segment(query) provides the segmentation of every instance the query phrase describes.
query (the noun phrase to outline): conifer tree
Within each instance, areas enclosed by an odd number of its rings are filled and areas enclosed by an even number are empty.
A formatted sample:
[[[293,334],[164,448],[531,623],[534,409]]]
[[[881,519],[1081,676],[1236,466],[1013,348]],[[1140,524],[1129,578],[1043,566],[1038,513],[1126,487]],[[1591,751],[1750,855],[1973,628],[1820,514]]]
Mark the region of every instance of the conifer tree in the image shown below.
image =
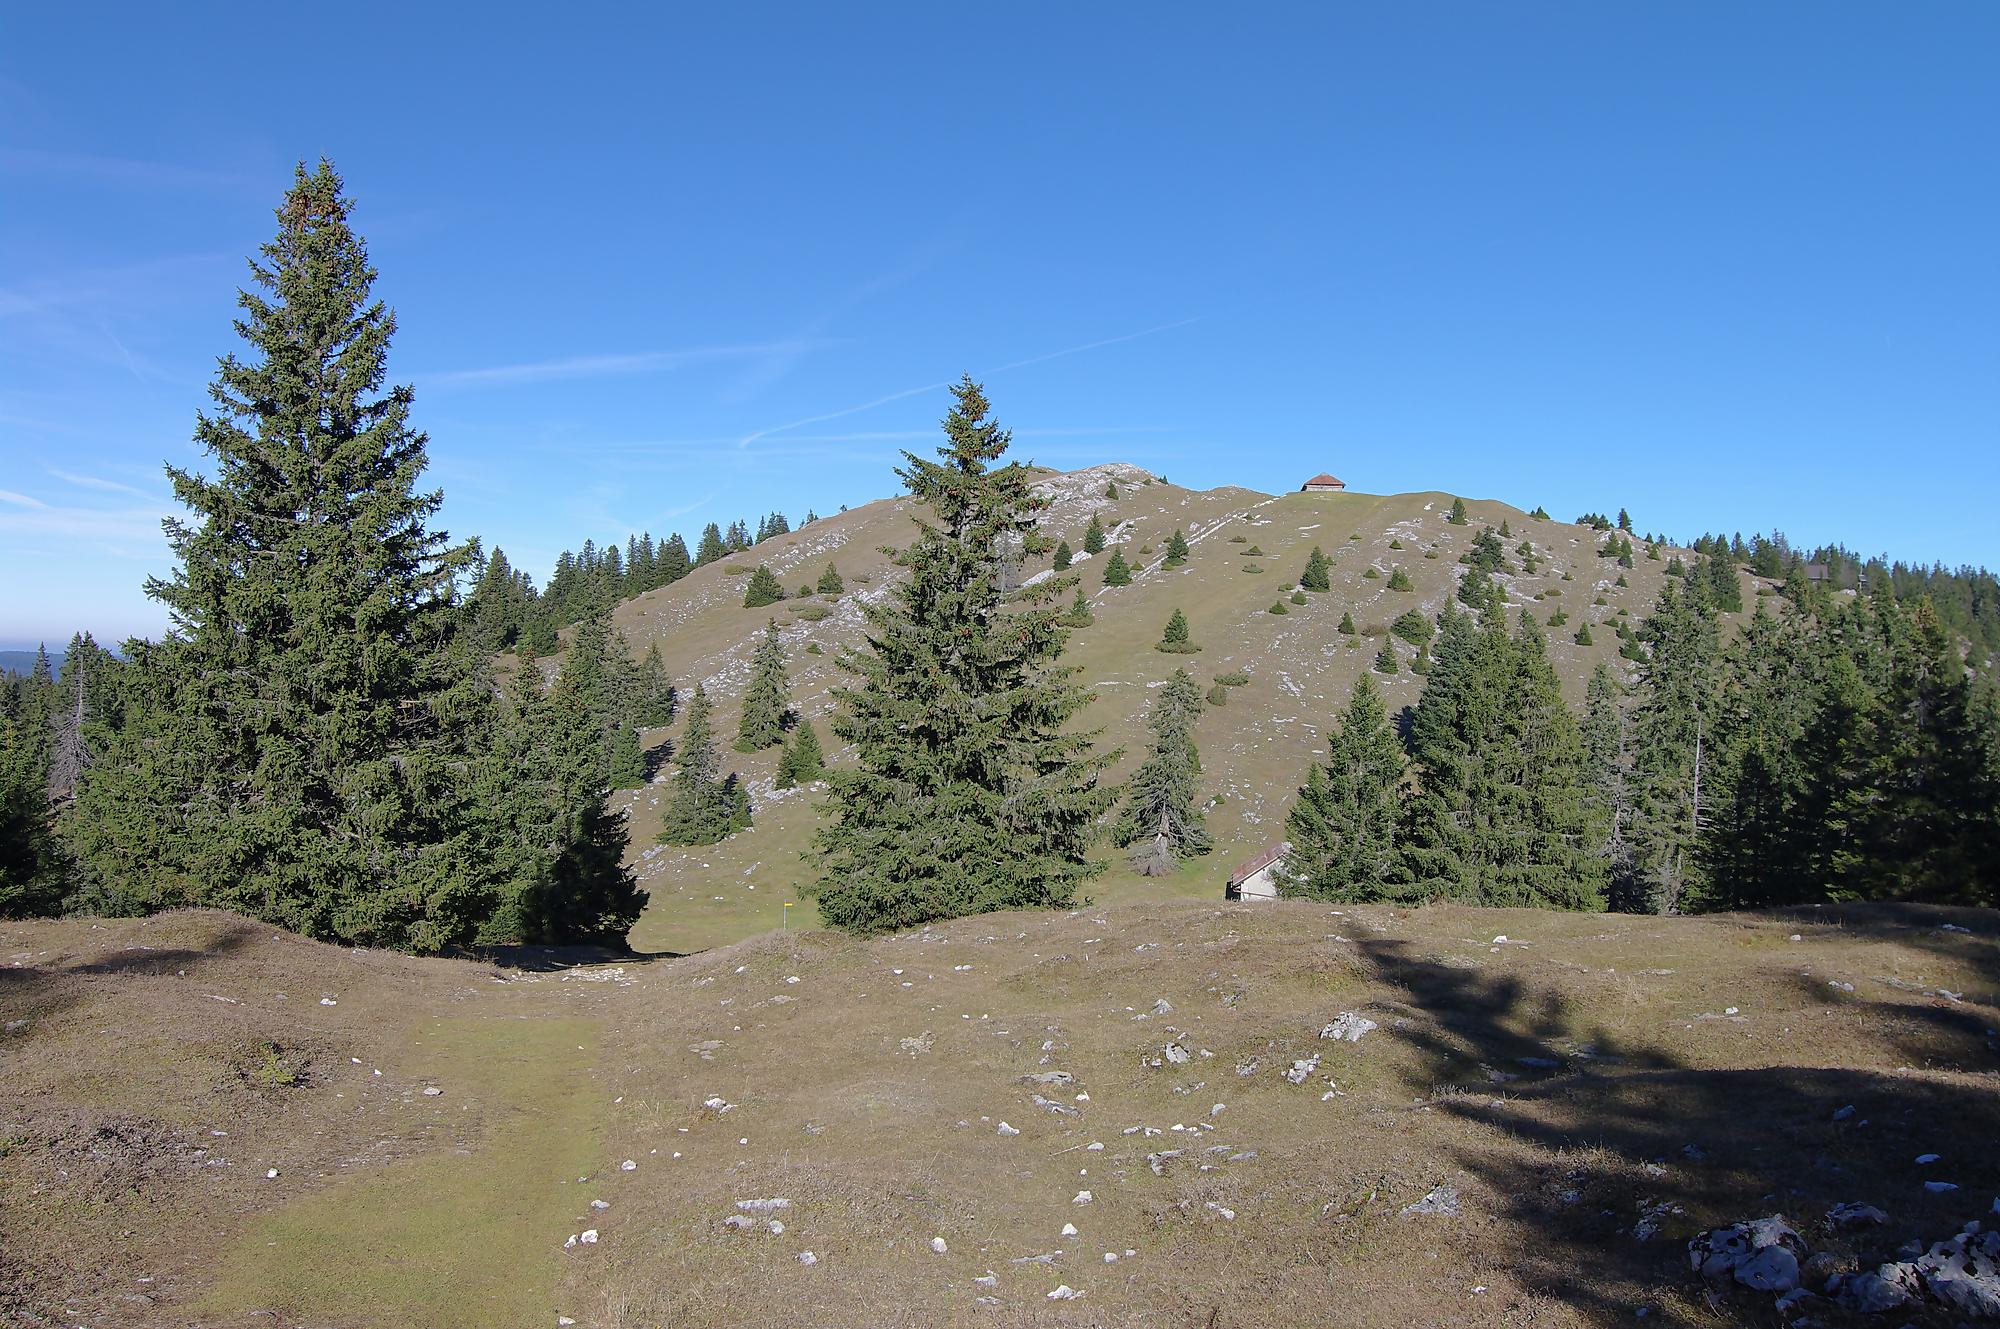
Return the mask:
[[[409,426],[410,389],[383,386],[394,315],[369,293],[375,276],[331,165],[301,166],[239,302],[249,357],[224,356],[196,437],[215,462],[213,477],[169,467],[177,498],[194,516],[166,523],[178,569],[147,589],[168,607],[173,628],[163,640],[134,654],[134,698],[147,709],[92,769],[79,795],[75,838],[109,895],[137,908],[200,903],[239,910],[317,937],[430,952],[471,938],[495,891],[461,773],[490,732],[492,701],[462,624],[454,586],[478,555],[429,527],[442,499],[415,488],[426,465],[426,437]]]
[[[1429,618],[1416,609],[1410,609],[1399,616],[1390,626],[1391,633],[1415,646],[1424,646],[1434,634],[1434,626]]]
[[[478,766],[484,838],[498,883],[494,908],[482,921],[477,936],[482,943],[620,943],[648,899],[623,863],[626,840],[624,818],[606,809],[602,725],[587,694],[594,687],[586,660],[567,661],[554,690],[545,689],[542,668],[533,653],[526,653],[508,685],[492,745]]]
[[[1201,648],[1191,642],[1189,625],[1182,611],[1176,607],[1163,632],[1163,637],[1156,649],[1165,653],[1198,653]]]
[[[1604,662],[1598,661],[1587,686],[1585,710],[1580,730],[1588,846],[1602,864],[1607,886],[1607,903],[1612,908],[1630,913],[1634,886],[1631,846],[1626,832],[1631,816],[1629,729],[1620,699],[1621,689]]]
[[[711,522],[705,526],[699,541],[695,557],[695,566],[703,566],[723,558],[729,552],[723,540],[721,531],[717,523]]]
[[[660,545],[655,560],[654,586],[663,586],[671,584],[686,576],[693,566],[686,545],[679,534],[675,533]]]
[[[760,564],[752,574],[747,585],[743,603],[745,608],[765,607],[786,598],[781,584],[767,566]]]
[[[776,769],[774,788],[787,789],[819,780],[824,770],[823,751],[816,732],[809,720],[801,719],[794,728],[780,756]]]
[[[736,750],[747,753],[764,750],[783,743],[787,723],[791,714],[788,703],[789,685],[786,677],[784,652],[775,620],[768,620],[766,631],[754,654],[751,680],[743,695]]]
[[[1119,491],[1114,481],[1107,484],[1104,497],[1108,500],[1116,500],[1119,496]]]
[[[1800,852],[1798,811],[1812,775],[1801,763],[1820,669],[1809,646],[1804,618],[1791,613],[1779,620],[1761,600],[1746,631],[1724,650],[1706,802],[1710,810],[1697,847],[1702,865],[1699,896],[1686,902],[1710,908],[1751,908],[1803,899],[1811,889],[1798,873],[1807,857]]]
[[[1142,875],[1159,876],[1172,873],[1181,857],[1205,854],[1213,846],[1197,802],[1200,759],[1191,733],[1203,706],[1200,688],[1184,669],[1180,669],[1157,691],[1148,721],[1154,738],[1151,753],[1127,784],[1126,804],[1115,835],[1120,846],[1138,846],[1131,859]]]
[[[1163,567],[1176,568],[1184,565],[1188,560],[1190,551],[1188,543],[1182,531],[1176,527],[1167,543]]]
[[[1079,589],[1075,594],[1071,607],[1061,620],[1061,626],[1073,628],[1088,626],[1094,623],[1094,615],[1083,591]]]
[[[1106,544],[1105,532],[1098,515],[1093,513],[1087,526],[1083,541],[1083,547],[1086,553],[1093,555],[1101,554]]]
[[[1053,557],[1053,569],[1058,572],[1066,571],[1071,567],[1074,556],[1071,547],[1066,540],[1058,544]]]
[[[1373,664],[1373,668],[1377,673],[1392,674],[1398,672],[1398,662],[1390,640],[1385,637]]]
[[[1287,822],[1291,851],[1285,856],[1280,894],[1335,901],[1361,901],[1402,898],[1402,888],[1396,881],[1398,827],[1401,814],[1399,790],[1405,766],[1405,752],[1389,722],[1381,692],[1366,673],[1357,679],[1351,701],[1333,729],[1326,763],[1313,763]]]
[[[676,691],[668,679],[658,641],[654,640],[634,673],[631,717],[635,726],[658,729],[672,723],[677,700]]]
[[[58,844],[50,826],[44,789],[46,774],[35,743],[20,720],[0,712],[0,919],[57,913],[63,906],[62,868]]]
[[[1504,550],[1498,536],[1491,527],[1485,527],[1474,540],[1468,553],[1461,560],[1481,572],[1489,574],[1504,571],[1507,567]]]
[[[60,679],[53,688],[48,723],[46,788],[49,802],[60,807],[73,803],[88,769],[95,762],[105,728],[115,729],[117,721],[115,698],[118,660],[96,644],[90,633],[74,634],[64,654]]]
[[[908,552],[909,576],[882,602],[865,606],[866,648],[847,659],[857,684],[837,690],[836,735],[855,747],[856,766],[830,769],[829,819],[817,836],[819,910],[831,925],[858,932],[890,931],[941,918],[1023,906],[1066,907],[1094,868],[1087,858],[1096,819],[1109,801],[1098,780],[1108,758],[1094,752],[1094,735],[1069,728],[1089,697],[1057,663],[1066,637],[1050,599],[1066,587],[1047,582],[1010,594],[999,590],[997,565],[1004,541],[1029,533],[1045,501],[1034,494],[1030,469],[1018,463],[995,467],[1010,443],[978,386],[967,377],[953,388],[955,404],[943,423],[948,442],[934,462],[909,453],[899,475],[928,516]]]
[[[685,846],[713,844],[751,825],[751,813],[747,795],[733,774],[724,778],[711,726],[711,703],[702,684],[698,681],[688,705],[686,724],[676,753],[677,767],[663,811],[660,843]]]
[[[1720,638],[1700,585],[1669,578],[1654,612],[1639,630],[1638,701],[1633,714],[1634,787],[1632,836],[1635,870],[1642,892],[1643,912],[1678,912],[1683,895],[1698,885],[1698,847],[1707,810],[1703,780],[1711,783]]]
[[[844,579],[834,564],[829,563],[818,579],[815,590],[822,596],[836,597],[844,593],[845,587]]]
[[[1743,605],[1740,576],[1735,565],[1726,552],[1717,552],[1705,557],[1699,570],[1704,575],[1709,603],[1718,612],[1741,612]]]
[[[1123,586],[1130,585],[1132,581],[1130,570],[1124,559],[1122,549],[1114,549],[1104,568],[1103,577],[1103,586]]]
[[[1342,618],[1337,626],[1337,630],[1340,634],[1352,637],[1357,635],[1358,630],[1352,618],[1351,613],[1344,611]]]
[[[1413,590],[1413,584],[1404,569],[1399,566],[1392,569],[1387,585],[1388,590],[1396,592],[1408,592]]]
[[[1455,497],[1447,519],[1449,524],[1458,525],[1464,525],[1469,524],[1467,510],[1462,499]]]
[[[1327,592],[1330,588],[1330,562],[1322,549],[1316,545],[1309,556],[1307,564],[1299,579],[1301,589],[1317,592]]]
[[[1602,870],[1590,853],[1580,742],[1574,718],[1565,706],[1539,630],[1524,614],[1518,634],[1508,636],[1498,607],[1488,607],[1477,628],[1466,615],[1452,611],[1444,621],[1423,697],[1413,713],[1410,730],[1416,786],[1404,824],[1400,871],[1408,895],[1514,906],[1601,907]]]

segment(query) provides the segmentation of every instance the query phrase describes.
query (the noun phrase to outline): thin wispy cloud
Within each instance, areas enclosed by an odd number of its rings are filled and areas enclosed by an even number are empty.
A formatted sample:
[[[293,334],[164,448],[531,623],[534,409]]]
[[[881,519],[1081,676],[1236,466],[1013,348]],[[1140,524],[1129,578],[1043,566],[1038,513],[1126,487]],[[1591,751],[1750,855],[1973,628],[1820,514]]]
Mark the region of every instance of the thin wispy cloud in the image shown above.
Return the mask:
[[[30,496],[6,490],[0,490],[0,501],[25,508],[37,510],[47,510],[49,505]]]
[[[269,182],[247,173],[136,159],[7,147],[0,147],[0,174],[53,176],[129,189],[198,189],[236,191],[267,187]]]
[[[86,475],[55,468],[46,468],[46,473],[52,477],[77,487],[108,492],[121,493],[151,501],[161,501],[161,496],[129,484],[96,476]]]
[[[789,433],[793,430],[850,416],[917,395],[937,391],[949,385],[950,379],[886,394],[854,406],[806,417],[751,433],[737,440],[737,448],[746,448],[762,439]],[[1006,372],[1173,330],[1199,321],[1199,315],[1120,335],[1060,349],[1004,364],[982,372],[988,375]]]
[[[519,385],[568,379],[661,372],[701,363],[794,356],[824,343],[797,339],[779,341],[644,352],[571,357],[421,375],[416,379],[420,386],[440,388]]]

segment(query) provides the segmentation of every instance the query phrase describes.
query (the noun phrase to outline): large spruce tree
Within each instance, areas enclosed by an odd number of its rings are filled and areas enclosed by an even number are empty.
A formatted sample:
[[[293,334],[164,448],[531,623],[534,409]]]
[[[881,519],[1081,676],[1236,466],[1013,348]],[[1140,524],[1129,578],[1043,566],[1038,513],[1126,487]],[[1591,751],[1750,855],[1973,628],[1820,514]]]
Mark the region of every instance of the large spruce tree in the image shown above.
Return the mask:
[[[205,904],[237,909],[318,937],[431,951],[470,938],[497,891],[466,797],[467,773],[491,724],[492,698],[462,628],[454,585],[477,555],[431,527],[441,496],[416,488],[426,464],[426,437],[409,426],[410,389],[384,386],[394,315],[370,293],[375,275],[332,166],[324,162],[300,169],[277,214],[278,232],[253,263],[236,325],[249,354],[224,356],[195,436],[214,463],[211,475],[169,467],[177,498],[193,515],[166,523],[178,569],[147,589],[170,610],[171,632],[134,656],[147,714],[126,724],[120,744],[92,768],[79,797],[77,842],[111,893],[136,907]]]
[[[1716,622],[1699,581],[1669,577],[1654,611],[1639,630],[1638,699],[1632,716],[1634,764],[1632,836],[1637,893],[1631,904],[1643,912],[1678,912],[1685,894],[1698,893],[1701,879],[1697,850],[1712,793],[1720,645]]]
[[[1010,446],[979,386],[967,378],[952,388],[955,404],[943,423],[947,439],[936,462],[909,453],[898,475],[929,516],[905,554],[910,573],[885,601],[865,605],[865,648],[845,658],[857,681],[836,691],[835,734],[854,746],[856,765],[829,771],[828,819],[818,836],[818,906],[829,924],[857,932],[887,931],[954,916],[1015,907],[1066,907],[1093,868],[1087,858],[1095,821],[1108,802],[1099,777],[1109,758],[1094,751],[1094,735],[1069,728],[1088,696],[1057,663],[1067,634],[1053,600],[1074,583],[1057,577],[1011,594],[1000,589],[999,566],[1007,544],[1031,534],[1040,507],[1028,466],[996,464]]]
[[[775,620],[767,620],[767,628],[754,653],[751,678],[742,698],[736,749],[747,754],[783,744],[790,713],[783,647]]]
[[[747,795],[734,774],[723,776],[712,728],[712,705],[702,684],[698,681],[688,705],[686,724],[676,752],[677,768],[663,812],[660,842],[673,845],[709,845],[751,825],[751,812]]]
[[[1206,854],[1212,846],[1198,802],[1199,753],[1193,740],[1193,727],[1203,708],[1202,691],[1185,669],[1180,669],[1157,691],[1148,719],[1153,736],[1152,753],[1128,781],[1125,808],[1117,826],[1116,839],[1121,846],[1137,846],[1131,860],[1142,875],[1161,876],[1173,872],[1182,856]]]
[[[1423,696],[1411,721],[1411,753],[1417,782],[1403,830],[1402,871],[1409,895],[1499,905],[1589,908],[1602,906],[1602,866],[1590,852],[1581,747],[1575,719],[1564,704],[1540,631],[1524,613],[1518,633],[1509,637],[1498,605],[1488,605],[1478,627],[1457,611],[1447,615]]]
[[[1406,886],[1395,874],[1401,803],[1399,791],[1406,763],[1404,749],[1389,722],[1381,691],[1366,672],[1357,679],[1350,703],[1335,725],[1326,762],[1312,764],[1287,823],[1291,849],[1283,861],[1280,889],[1283,895],[1337,901],[1362,901],[1406,898]]]

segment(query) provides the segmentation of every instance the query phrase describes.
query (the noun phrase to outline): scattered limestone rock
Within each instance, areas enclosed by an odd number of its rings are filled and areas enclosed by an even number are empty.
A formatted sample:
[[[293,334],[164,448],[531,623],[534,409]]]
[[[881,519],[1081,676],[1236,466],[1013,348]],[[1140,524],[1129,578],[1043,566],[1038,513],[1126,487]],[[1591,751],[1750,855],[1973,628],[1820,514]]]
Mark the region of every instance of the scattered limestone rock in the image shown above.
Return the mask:
[[[1712,1283],[1733,1281],[1757,1290],[1778,1293],[1788,1292],[1800,1285],[1800,1262],[1806,1252],[1805,1242],[1781,1216],[1770,1216],[1711,1230],[1691,1238],[1688,1249],[1691,1267]]]
[[[767,1213],[772,1211],[790,1208],[792,1203],[788,1198],[776,1197],[736,1201],[736,1205],[739,1210],[756,1213],[761,1212]]]
[[[818,1261],[818,1257],[810,1250],[801,1251],[798,1257],[798,1261],[801,1265],[808,1266],[815,1265]]]
[[[1317,1053],[1309,1058],[1296,1060],[1283,1074],[1284,1078],[1293,1085],[1302,1084],[1317,1069],[1320,1059]]]
[[[940,1236],[936,1236],[931,1239],[930,1248],[934,1253],[942,1255],[947,1253],[948,1247],[945,1239]]]
[[[1020,1083],[1047,1086],[1066,1086],[1074,1083],[1074,1076],[1067,1071],[1054,1070],[1032,1073],[1020,1077]]]
[[[1321,1030],[1322,1039],[1356,1042],[1366,1033],[1379,1027],[1376,1022],[1356,1012],[1343,1012]]]
[[[1093,1200],[1093,1195],[1091,1190],[1085,1189],[1079,1191],[1073,1199],[1073,1204],[1079,1205],[1091,1203]]]
[[[973,1280],[979,1287],[994,1288],[999,1284],[997,1276],[990,1268],[984,1275],[977,1277]]]
[[[1051,1300],[1065,1300],[1078,1299],[1085,1296],[1084,1292],[1073,1289],[1066,1284],[1062,1284],[1046,1295]]]
[[[1874,1206],[1860,1202],[1844,1202],[1835,1205],[1826,1212],[1826,1221],[1835,1228],[1849,1228],[1865,1226],[1878,1226],[1887,1222],[1887,1213]]]
[[[439,1096],[443,1093],[442,1089],[436,1086],[427,1086],[422,1090],[423,1096]]]
[[[1021,1132],[1003,1119],[998,1125],[996,1129],[997,1134],[1004,1137],[1018,1136]]]
[[[1457,1217],[1460,1213],[1461,1202],[1458,1190],[1448,1185],[1440,1184],[1415,1203],[1405,1207],[1401,1212],[1405,1216],[1429,1214],[1447,1217]]]

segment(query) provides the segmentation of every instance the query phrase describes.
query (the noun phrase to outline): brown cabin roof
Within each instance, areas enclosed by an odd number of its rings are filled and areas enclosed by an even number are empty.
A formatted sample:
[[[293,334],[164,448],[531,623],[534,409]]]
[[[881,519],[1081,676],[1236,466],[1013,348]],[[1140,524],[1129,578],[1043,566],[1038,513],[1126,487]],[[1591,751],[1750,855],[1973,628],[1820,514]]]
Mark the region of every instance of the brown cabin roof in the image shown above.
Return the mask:
[[[1288,842],[1280,842],[1232,871],[1228,879],[1228,884],[1233,887],[1278,861],[1291,847]]]
[[[1334,485],[1340,485],[1344,483],[1328,473],[1320,473],[1304,483],[1306,487],[1323,484]]]

